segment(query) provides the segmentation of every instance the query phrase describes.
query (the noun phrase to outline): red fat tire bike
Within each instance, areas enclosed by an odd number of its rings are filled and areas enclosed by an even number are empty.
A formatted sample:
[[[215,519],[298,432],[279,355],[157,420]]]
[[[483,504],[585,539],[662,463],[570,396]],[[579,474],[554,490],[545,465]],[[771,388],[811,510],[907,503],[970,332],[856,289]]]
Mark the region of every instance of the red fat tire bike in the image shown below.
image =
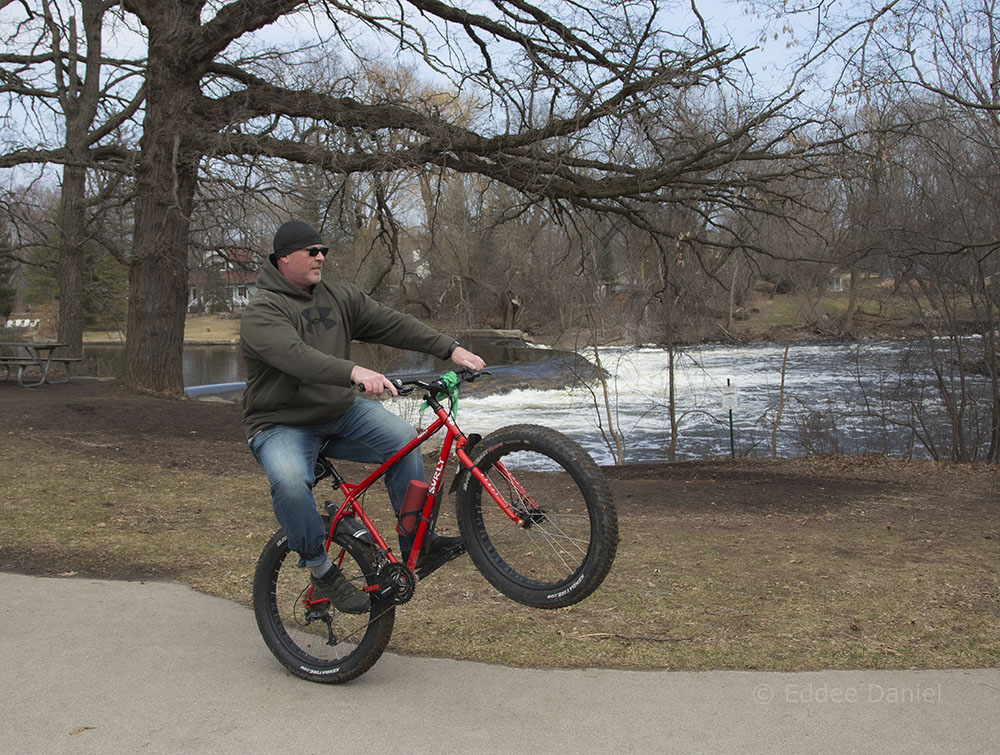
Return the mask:
[[[527,424],[507,426],[483,438],[463,435],[452,414],[459,384],[485,375],[462,370],[431,381],[397,381],[397,389],[402,396],[419,388],[437,417],[416,438],[357,485],[343,479],[322,452],[317,462],[317,481],[328,477],[345,498],[340,506],[327,502],[329,528],[327,547],[331,559],[356,586],[370,595],[370,611],[356,616],[339,611],[312,589],[308,570],[297,568],[297,556],[289,551],[283,531],[275,532],[258,559],[253,588],[254,611],[263,639],[276,658],[294,675],[316,682],[341,683],[356,678],[374,665],[389,642],[397,606],[410,600],[424,568],[418,562],[422,546],[433,527],[444,488],[443,473],[449,457],[456,457],[459,469],[451,487],[457,492],[457,518],[465,545],[445,559],[467,549],[473,564],[497,590],[519,603],[538,608],[560,608],[580,602],[600,586],[613,564],[618,542],[618,521],[610,488],[600,468],[578,444],[553,429]],[[410,555],[404,563],[394,553],[361,506],[363,495],[394,463],[444,427],[445,434],[438,462],[424,502]],[[440,402],[451,399],[447,409]]]

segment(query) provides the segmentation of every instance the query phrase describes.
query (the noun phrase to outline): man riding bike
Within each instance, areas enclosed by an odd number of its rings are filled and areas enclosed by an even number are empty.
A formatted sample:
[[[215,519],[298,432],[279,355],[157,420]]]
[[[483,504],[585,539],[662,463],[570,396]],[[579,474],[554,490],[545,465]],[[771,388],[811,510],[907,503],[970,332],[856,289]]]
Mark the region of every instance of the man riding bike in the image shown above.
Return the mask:
[[[322,265],[329,251],[318,232],[303,221],[289,221],[280,226],[273,239],[273,253],[258,275],[257,289],[241,319],[241,352],[246,365],[247,385],[243,398],[243,418],[251,452],[269,477],[274,514],[288,537],[289,548],[299,553],[301,567],[309,568],[315,588],[341,611],[360,614],[369,608],[368,596],[347,581],[323,549],[327,532],[313,499],[314,463],[322,443],[333,435],[332,455],[350,461],[382,463],[416,436],[413,427],[377,402],[361,398],[352,386],[356,384],[372,395],[397,391],[385,375],[359,365],[350,358],[350,343],[355,340],[420,351],[478,372],[486,365],[480,357],[413,317],[380,304],[351,283],[322,281]],[[424,479],[423,461],[419,453],[411,453],[387,472],[385,481],[392,506],[398,516],[409,481]],[[420,558],[433,559],[460,539],[434,536]],[[413,540],[400,535],[400,547],[405,561]]]

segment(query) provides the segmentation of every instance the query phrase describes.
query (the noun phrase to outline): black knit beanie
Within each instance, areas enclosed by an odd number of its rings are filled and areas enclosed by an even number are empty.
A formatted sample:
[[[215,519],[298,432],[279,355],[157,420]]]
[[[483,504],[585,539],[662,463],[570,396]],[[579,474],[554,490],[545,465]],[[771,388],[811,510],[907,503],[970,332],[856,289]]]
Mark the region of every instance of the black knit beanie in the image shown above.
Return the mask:
[[[276,259],[309,246],[323,243],[322,238],[312,226],[302,221],[290,221],[281,225],[273,237],[273,257]]]

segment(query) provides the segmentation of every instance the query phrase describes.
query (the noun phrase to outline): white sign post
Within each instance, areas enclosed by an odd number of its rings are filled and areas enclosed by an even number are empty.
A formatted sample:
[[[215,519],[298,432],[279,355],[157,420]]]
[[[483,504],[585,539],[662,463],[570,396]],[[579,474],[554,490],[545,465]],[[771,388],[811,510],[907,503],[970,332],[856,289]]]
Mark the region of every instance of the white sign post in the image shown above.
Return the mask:
[[[735,459],[735,448],[733,422],[733,411],[737,408],[738,402],[738,387],[732,384],[732,379],[727,377],[726,385],[722,389],[723,398],[722,405],[724,410],[728,410],[729,416],[730,443],[731,457]]]

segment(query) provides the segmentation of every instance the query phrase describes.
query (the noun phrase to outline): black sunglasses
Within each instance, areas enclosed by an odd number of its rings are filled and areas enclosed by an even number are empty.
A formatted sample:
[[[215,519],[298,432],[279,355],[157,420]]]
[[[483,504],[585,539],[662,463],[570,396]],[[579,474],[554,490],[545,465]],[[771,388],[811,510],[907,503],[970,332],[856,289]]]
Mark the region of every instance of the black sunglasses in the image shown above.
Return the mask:
[[[307,248],[302,251],[306,251],[310,257],[315,257],[319,254],[323,254],[324,257],[328,255],[329,251],[328,247],[322,247]]]

